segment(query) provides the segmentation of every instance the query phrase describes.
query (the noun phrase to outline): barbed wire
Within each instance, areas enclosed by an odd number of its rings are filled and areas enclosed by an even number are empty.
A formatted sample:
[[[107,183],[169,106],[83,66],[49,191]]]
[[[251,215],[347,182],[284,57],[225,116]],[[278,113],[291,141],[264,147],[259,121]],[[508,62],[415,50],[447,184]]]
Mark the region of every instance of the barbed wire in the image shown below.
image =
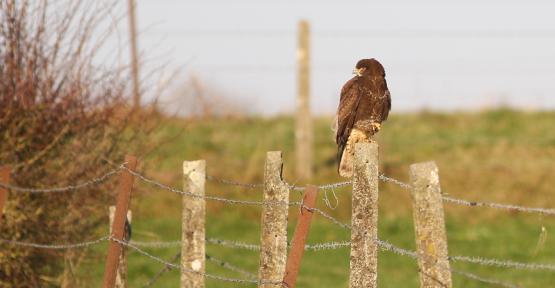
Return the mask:
[[[228,240],[213,238],[206,238],[206,242],[212,244],[233,249],[239,249],[253,251],[260,251],[260,245],[254,244],[238,241],[232,240]],[[351,242],[347,241],[335,242],[337,241],[328,242],[309,244],[305,244],[305,249],[311,251],[317,251],[338,249],[343,248],[350,247]],[[149,242],[135,241],[131,240],[130,243],[139,247],[150,248],[163,248],[178,247],[182,245],[182,241],[159,241]]]
[[[201,275],[206,278],[220,281],[227,282],[242,284],[265,284],[281,286],[283,282],[269,281],[265,281],[258,279],[246,279],[225,277],[193,270],[181,266],[167,261],[149,253],[130,243],[117,239],[113,237],[109,237],[110,240],[132,249],[142,255],[173,269],[195,274]]]
[[[236,266],[230,263],[217,258],[208,254],[206,254],[206,260],[210,261],[214,263],[219,266],[231,271],[238,273],[248,278],[253,280],[258,279],[256,275],[250,272]]]
[[[555,209],[549,208],[545,208],[527,207],[509,204],[503,204],[491,202],[487,202],[471,201],[456,198],[448,195],[442,194],[443,201],[459,205],[467,206],[472,207],[486,207],[514,211],[530,213],[538,213],[548,215],[555,215]],[[399,180],[381,174],[379,177],[382,181],[386,182],[393,183],[405,189],[411,189],[412,186]]]
[[[526,263],[509,260],[505,260],[481,257],[465,256],[449,256],[448,260],[478,264],[485,266],[493,266],[503,268],[511,268],[531,270],[544,270],[555,271],[555,264]],[[396,254],[410,257],[415,259],[419,258],[416,252],[398,247],[386,241],[378,239],[378,246],[384,250],[390,251]],[[350,230],[351,226],[343,223],[331,216],[326,214],[328,219],[337,225],[345,229]]]
[[[166,248],[179,247],[183,244],[181,240],[169,241],[140,241],[132,240],[128,242],[138,247],[151,248]]]
[[[243,242],[231,240],[227,240],[212,238],[207,238],[206,241],[212,244],[234,249],[241,249],[253,251],[259,251],[260,249],[260,245],[252,244],[250,244]]]
[[[384,174],[380,174],[378,178],[384,182],[392,183],[397,185],[405,189],[411,189],[412,187],[412,186],[399,180],[389,177],[385,176]]]
[[[242,183],[237,181],[220,178],[210,175],[206,175],[206,179],[210,181],[217,182],[223,184],[234,186],[237,186],[252,189],[259,188],[264,186],[264,184],[260,183],[253,183],[255,184],[247,183]]]
[[[93,240],[76,243],[66,244],[44,244],[25,242],[14,240],[0,239],[0,242],[3,243],[13,245],[45,249],[59,250],[66,249],[81,248],[90,246],[98,244],[108,240],[110,236],[105,236],[100,238]]]
[[[155,284],[158,279],[165,273],[170,271],[173,269],[169,266],[166,265],[156,274],[144,285],[143,284],[143,288],[147,288],[150,287]],[[173,258],[169,261],[174,262],[175,262],[179,260],[181,255],[181,252],[180,252],[176,254],[175,254]]]
[[[180,190],[161,183],[155,180],[149,178],[139,173],[125,167],[122,168],[127,171],[141,180],[149,184],[157,187],[164,190],[178,194],[187,196],[192,198],[209,200],[223,202],[229,204],[241,205],[258,206],[274,206],[284,205],[293,206],[300,205],[300,202],[269,201],[238,200],[215,196],[200,195],[187,191]]]
[[[79,184],[75,185],[69,185],[64,187],[44,188],[34,188],[14,186],[14,185],[0,183],[1,188],[7,189],[18,192],[37,193],[56,193],[73,191],[81,189],[90,186],[97,185],[103,183],[109,179],[113,176],[119,173],[119,171],[124,167],[123,164],[121,166],[104,174],[99,177],[91,179]]]
[[[206,179],[210,181],[217,182],[223,184],[248,188],[252,189],[264,187],[264,183],[245,183],[233,180],[226,179],[217,177],[210,175],[206,175]],[[341,182],[326,184],[316,186],[320,189],[327,189],[338,188],[344,186],[350,185],[353,181],[345,181]],[[292,190],[297,191],[304,191],[306,187],[302,186],[297,186],[286,182],[287,186]]]
[[[449,269],[454,273],[470,279],[484,283],[496,285],[501,287],[512,288],[519,288],[520,286],[515,285],[511,283],[500,281],[496,279],[486,278],[469,272],[463,271],[456,269]]]
[[[522,206],[507,204],[502,204],[490,202],[485,202],[471,201],[460,199],[445,195],[442,195],[443,200],[450,203],[467,206],[474,207],[487,207],[497,209],[501,209],[521,212],[532,213],[538,213],[548,215],[555,215],[555,209],[545,208],[526,207]]]
[[[507,260],[496,259],[472,256],[449,256],[448,259],[452,261],[460,262],[464,262],[478,264],[485,266],[493,266],[501,268],[512,268],[524,270],[542,270],[555,271],[555,264],[526,263],[518,262]]]

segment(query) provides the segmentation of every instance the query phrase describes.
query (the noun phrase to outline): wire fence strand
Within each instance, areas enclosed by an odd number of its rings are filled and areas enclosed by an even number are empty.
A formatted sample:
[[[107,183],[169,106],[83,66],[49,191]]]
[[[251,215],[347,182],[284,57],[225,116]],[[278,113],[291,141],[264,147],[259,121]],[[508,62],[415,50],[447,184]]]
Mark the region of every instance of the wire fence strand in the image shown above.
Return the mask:
[[[199,195],[188,191],[184,191],[179,189],[168,186],[157,181],[149,178],[139,173],[125,167],[122,168],[127,171],[131,174],[135,176],[144,182],[159,188],[160,189],[197,199],[202,199],[221,202],[234,205],[261,206],[284,205],[293,206],[300,205],[300,202],[269,201],[263,201],[243,200],[231,199],[217,196]]]
[[[555,209],[549,208],[545,208],[527,207],[509,204],[503,204],[491,202],[487,202],[471,201],[460,199],[450,196],[443,194],[442,197],[443,201],[454,204],[472,207],[487,207],[496,209],[500,209],[519,212],[532,213],[538,213],[548,215],[555,215]],[[411,189],[412,186],[399,180],[383,175],[378,176],[382,181],[395,184],[405,189]]]
[[[110,240],[132,249],[140,254],[149,258],[166,266],[171,268],[189,273],[202,275],[204,277],[215,280],[220,281],[241,284],[265,284],[281,286],[283,282],[267,281],[263,281],[259,279],[246,279],[226,277],[197,271],[183,267],[180,265],[175,264],[153,255],[149,253],[130,243],[111,237],[110,236]]]
[[[64,244],[45,244],[25,242],[14,240],[0,239],[0,242],[3,243],[12,245],[28,247],[44,249],[61,250],[66,249],[81,248],[99,244],[108,240],[110,238],[107,236],[105,236],[94,240],[86,241],[78,243]]]
[[[152,287],[161,276],[167,272],[171,271],[173,269],[169,266],[165,265],[162,269],[149,280],[143,287],[144,288]],[[181,253],[179,252],[169,261],[174,262],[175,262],[179,260],[181,255]]]
[[[226,269],[230,271],[238,273],[244,276],[248,279],[254,280],[258,278],[257,277],[256,275],[250,272],[236,266],[230,263],[217,258],[208,254],[206,254],[206,260],[210,261],[216,264],[216,265]]]
[[[518,205],[502,204],[490,202],[483,202],[471,201],[459,199],[449,196],[443,195],[442,197],[445,202],[461,205],[473,207],[487,207],[497,209],[501,209],[515,211],[519,212],[534,213],[538,213],[548,215],[555,215],[555,209],[545,208],[538,208],[519,206]]]
[[[262,183],[253,183],[255,184],[247,183],[242,183],[237,181],[220,178],[210,175],[206,175],[206,179],[210,181],[216,182],[222,184],[247,188],[252,189],[260,188],[264,186]]]
[[[469,272],[463,271],[456,269],[451,269],[451,273],[452,272],[459,275],[469,279],[488,284],[495,285],[500,287],[511,288],[519,288],[520,286],[505,282],[495,279],[488,278],[474,274]]]
[[[104,174],[99,177],[91,179],[79,184],[73,185],[69,185],[64,187],[44,188],[38,188],[20,187],[12,185],[0,183],[0,187],[11,190],[11,191],[33,193],[55,193],[68,192],[82,189],[91,186],[98,185],[105,182],[120,172],[124,168],[123,163],[121,166]]]

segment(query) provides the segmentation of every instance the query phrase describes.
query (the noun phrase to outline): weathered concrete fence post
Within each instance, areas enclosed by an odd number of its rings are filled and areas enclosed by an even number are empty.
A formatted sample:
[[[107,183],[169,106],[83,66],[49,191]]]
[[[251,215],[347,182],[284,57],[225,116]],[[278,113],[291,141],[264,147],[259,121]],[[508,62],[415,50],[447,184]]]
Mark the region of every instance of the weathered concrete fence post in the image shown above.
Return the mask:
[[[196,161],[184,161],[183,165],[184,181],[183,187],[185,191],[193,193],[196,197],[192,197],[188,195],[182,195],[182,202],[183,208],[182,217],[182,239],[181,262],[182,271],[181,274],[181,288],[201,288],[205,286],[204,274],[205,272],[205,199],[203,198],[205,195],[206,167],[204,159]]]
[[[282,179],[282,153],[278,151],[267,152],[264,174],[264,190],[263,201],[267,203],[262,209],[261,222],[261,242],[259,271],[258,275],[260,280],[259,287],[266,288],[273,288],[277,286],[265,282],[279,282],[283,280],[285,269],[287,254],[287,223],[289,203],[289,187]]]
[[[299,179],[305,180],[309,180],[312,176],[313,148],[313,142],[312,119],[310,109],[310,25],[308,21],[302,20],[298,26],[298,38],[297,61],[298,65],[297,96],[295,120],[295,134],[296,174]]]
[[[434,161],[410,165],[410,176],[412,187],[413,216],[415,225],[416,243],[421,287],[452,287],[451,274],[448,258],[447,238],[445,229],[444,214],[439,180],[438,169]]]
[[[378,147],[377,143],[359,143],[355,145],[355,154],[352,197],[352,220],[350,264],[350,288],[372,288],[377,287],[377,273],[378,241],[377,229],[378,219]]]

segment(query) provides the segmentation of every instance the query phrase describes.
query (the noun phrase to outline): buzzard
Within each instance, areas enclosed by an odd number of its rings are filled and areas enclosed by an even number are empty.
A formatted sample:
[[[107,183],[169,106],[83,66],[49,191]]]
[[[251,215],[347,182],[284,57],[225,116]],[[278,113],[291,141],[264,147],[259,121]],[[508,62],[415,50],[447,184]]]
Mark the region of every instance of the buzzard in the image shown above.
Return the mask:
[[[391,106],[391,100],[390,95],[385,78],[385,71],[382,65],[376,59],[363,59],[358,62],[353,72],[355,76],[344,84],[341,91],[339,106],[337,112],[337,119],[336,142],[338,146],[338,170],[341,177],[352,177],[353,171],[353,166],[354,144],[360,142],[369,142],[373,141],[373,135],[377,133],[380,129],[382,121],[387,119]]]

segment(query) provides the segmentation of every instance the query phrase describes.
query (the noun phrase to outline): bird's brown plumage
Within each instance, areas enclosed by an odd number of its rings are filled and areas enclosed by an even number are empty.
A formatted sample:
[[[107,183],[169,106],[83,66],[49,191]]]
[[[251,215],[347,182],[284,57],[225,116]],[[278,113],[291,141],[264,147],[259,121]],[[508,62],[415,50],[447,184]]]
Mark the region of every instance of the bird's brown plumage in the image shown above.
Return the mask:
[[[381,122],[387,119],[391,106],[391,100],[390,95],[385,78],[385,72],[383,67],[376,59],[362,59],[357,63],[356,68],[361,74],[355,76],[345,83],[341,91],[340,101],[337,113],[337,121],[336,142],[338,146],[338,150],[339,172],[342,177],[352,177],[352,163],[351,159],[354,152],[353,147],[355,143],[363,141],[370,141],[373,135],[379,131]]]

